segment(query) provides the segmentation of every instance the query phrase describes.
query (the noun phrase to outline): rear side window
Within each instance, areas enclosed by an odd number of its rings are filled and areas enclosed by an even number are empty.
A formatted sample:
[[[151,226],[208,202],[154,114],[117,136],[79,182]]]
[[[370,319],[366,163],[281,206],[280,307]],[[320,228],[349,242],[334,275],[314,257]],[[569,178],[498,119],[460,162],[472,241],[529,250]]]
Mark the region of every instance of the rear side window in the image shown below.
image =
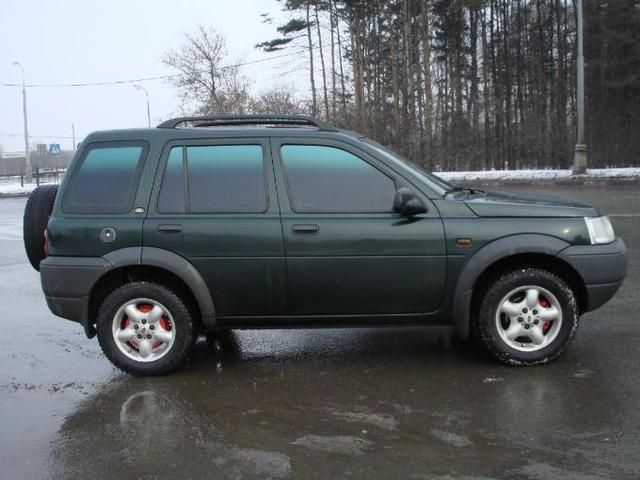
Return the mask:
[[[259,145],[216,145],[214,146],[198,146],[176,147],[171,149],[167,162],[158,200],[158,211],[165,213],[189,212],[194,213],[260,213],[266,211],[267,202],[263,148]]]
[[[140,142],[123,142],[105,143],[90,145],[71,178],[63,199],[63,211],[70,213],[125,213],[129,211],[132,205],[144,155],[146,151],[146,143]]]
[[[281,156],[286,176],[290,200],[293,210],[297,212],[322,213],[336,213],[391,212],[396,188],[393,180],[364,160],[342,149],[328,146],[300,145],[282,145]]]

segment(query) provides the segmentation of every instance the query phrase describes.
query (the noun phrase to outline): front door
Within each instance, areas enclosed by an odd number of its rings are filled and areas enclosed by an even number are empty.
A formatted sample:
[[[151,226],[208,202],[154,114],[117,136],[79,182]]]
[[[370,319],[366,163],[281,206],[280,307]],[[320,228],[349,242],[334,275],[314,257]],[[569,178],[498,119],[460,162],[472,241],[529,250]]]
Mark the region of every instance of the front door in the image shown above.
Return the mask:
[[[272,151],[280,195],[283,232],[287,262],[288,310],[291,315],[363,315],[373,317],[378,315],[427,313],[437,310],[443,299],[446,270],[446,259],[443,226],[438,213],[426,197],[416,191],[430,207],[427,213],[409,219],[391,211],[396,187],[403,186],[403,179],[367,153],[352,145],[315,139],[289,141],[272,138]]]
[[[185,257],[200,273],[206,282],[212,297],[218,318],[245,316],[284,315],[286,308],[285,261],[280,221],[268,138],[246,138],[235,139],[177,142],[170,142],[164,149],[148,215],[144,225],[144,245],[165,249]]]

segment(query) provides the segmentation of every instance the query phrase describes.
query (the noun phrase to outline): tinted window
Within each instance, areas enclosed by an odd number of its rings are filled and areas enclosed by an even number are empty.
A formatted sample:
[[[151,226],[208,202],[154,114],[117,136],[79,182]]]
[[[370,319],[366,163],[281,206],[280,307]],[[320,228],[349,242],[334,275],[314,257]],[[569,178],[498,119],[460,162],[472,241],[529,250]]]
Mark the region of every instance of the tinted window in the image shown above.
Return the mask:
[[[165,213],[180,213],[185,212],[185,187],[183,161],[183,147],[173,147],[170,152],[163,177],[162,184],[158,200],[158,211]]]
[[[220,213],[235,212],[239,213],[262,212],[266,210],[266,200],[265,177],[262,146],[258,145],[232,145],[228,146],[187,146],[187,158],[189,205],[191,212],[200,213]]]
[[[280,149],[293,209],[298,212],[388,212],[392,210],[395,188],[393,180],[360,158],[342,149],[324,146],[296,145],[285,145]]]
[[[143,145],[127,143],[116,146],[110,146],[106,144],[90,146],[79,166],[74,173],[64,197],[63,210],[78,213],[123,213],[130,210],[142,157],[145,149]]]

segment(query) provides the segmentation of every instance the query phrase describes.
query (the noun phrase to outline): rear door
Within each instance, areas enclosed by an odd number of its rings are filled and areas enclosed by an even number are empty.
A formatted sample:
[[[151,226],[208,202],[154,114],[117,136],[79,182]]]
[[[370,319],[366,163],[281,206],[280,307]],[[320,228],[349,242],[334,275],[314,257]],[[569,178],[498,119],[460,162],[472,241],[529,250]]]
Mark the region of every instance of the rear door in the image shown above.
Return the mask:
[[[180,141],[167,143],[163,151],[149,211],[144,227],[144,245],[165,249],[183,256],[195,266],[207,283],[219,318],[285,314],[286,295],[284,249],[268,138],[244,138],[237,139]]]
[[[287,259],[288,304],[291,315],[344,315],[419,314],[437,310],[443,299],[446,270],[444,231],[440,216],[427,198],[414,189],[429,207],[429,212],[409,219],[391,211],[396,187],[404,186],[402,178],[366,152],[346,143],[317,138],[291,141],[271,138],[281,204],[283,232]]]

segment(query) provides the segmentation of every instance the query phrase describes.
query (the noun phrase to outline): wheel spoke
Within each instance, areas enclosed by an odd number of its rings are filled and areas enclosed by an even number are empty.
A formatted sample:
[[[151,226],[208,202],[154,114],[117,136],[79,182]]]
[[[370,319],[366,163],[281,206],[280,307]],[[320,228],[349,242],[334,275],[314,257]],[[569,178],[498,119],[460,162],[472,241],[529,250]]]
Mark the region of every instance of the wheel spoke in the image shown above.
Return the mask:
[[[508,329],[505,332],[506,337],[511,341],[513,341],[517,338],[523,335],[523,331],[522,327],[519,323],[513,322],[512,322]]]
[[[136,322],[141,320],[143,314],[138,309],[135,304],[130,304],[125,307],[124,311],[128,318]]]
[[[520,305],[514,303],[509,300],[505,300],[507,301],[503,302],[500,308],[500,311],[510,316],[517,316],[520,312]]]
[[[157,305],[154,305],[152,309],[147,315],[148,321],[153,324],[157,323],[162,317],[164,313],[163,309]]]
[[[557,319],[559,315],[559,313],[558,309],[554,306],[550,306],[549,308],[544,308],[540,311],[539,316],[542,321],[552,321]]]
[[[134,329],[130,328],[125,328],[127,329],[122,329],[118,330],[116,336],[118,341],[125,343],[126,343],[136,338],[136,333]]]
[[[147,363],[154,362],[170,353],[176,340],[177,327],[169,310],[152,296],[135,298],[129,297],[120,307],[113,317],[111,333],[113,341],[123,355],[136,362]]]
[[[152,342],[146,339],[144,339],[140,341],[138,349],[139,353],[142,358],[147,358],[152,352]]]
[[[531,288],[526,291],[526,304],[529,309],[532,309],[538,306],[539,295],[539,291],[535,288]]]
[[[534,284],[516,286],[504,296],[495,313],[495,326],[502,341],[510,348],[520,352],[534,352],[542,350],[554,344],[563,325],[563,315],[562,304],[552,291],[533,283]]]
[[[542,328],[541,326],[535,326],[529,330],[527,334],[528,336],[535,345],[540,345],[544,343],[545,337],[543,333]]]
[[[158,329],[154,331],[154,339],[162,343],[169,343],[173,337],[173,336],[172,332],[164,330],[165,329]]]

